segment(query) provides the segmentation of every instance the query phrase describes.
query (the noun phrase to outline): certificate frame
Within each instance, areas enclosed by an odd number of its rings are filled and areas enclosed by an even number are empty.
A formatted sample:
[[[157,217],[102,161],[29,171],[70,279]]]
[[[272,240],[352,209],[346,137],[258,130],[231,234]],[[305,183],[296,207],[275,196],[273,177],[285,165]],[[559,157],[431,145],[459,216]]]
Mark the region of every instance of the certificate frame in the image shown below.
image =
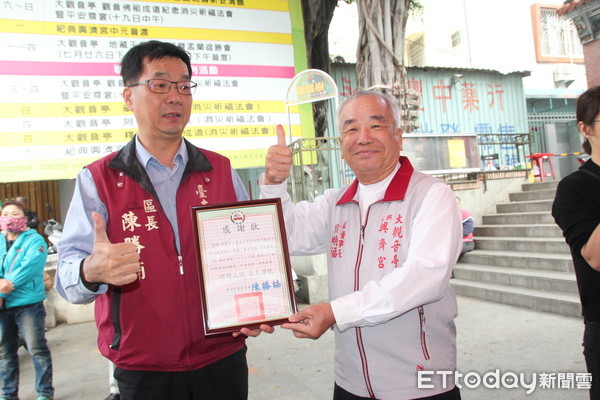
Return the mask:
[[[195,239],[203,317],[205,334],[212,335],[238,331],[242,328],[257,328],[262,324],[273,326],[287,322],[290,315],[297,312],[297,308],[281,202],[280,198],[272,198],[192,207],[192,215]]]

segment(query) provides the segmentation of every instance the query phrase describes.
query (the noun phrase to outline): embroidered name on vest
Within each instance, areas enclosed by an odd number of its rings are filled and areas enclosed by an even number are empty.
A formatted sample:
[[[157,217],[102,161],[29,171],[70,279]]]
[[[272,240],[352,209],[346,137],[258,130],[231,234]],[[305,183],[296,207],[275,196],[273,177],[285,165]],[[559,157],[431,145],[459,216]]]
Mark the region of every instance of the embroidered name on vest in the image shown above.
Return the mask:
[[[379,225],[378,233],[381,235],[377,241],[378,247],[378,251],[383,254],[385,254],[387,247],[391,248],[393,251],[393,256],[390,261],[389,261],[394,268],[397,268],[399,263],[398,253],[401,246],[401,240],[403,237],[403,216],[400,214],[394,215],[390,214],[381,218]],[[389,258],[381,254],[378,258],[378,268],[385,268]],[[387,238],[391,232],[391,238],[390,243],[385,239]]]
[[[141,233],[150,231],[160,229],[158,222],[156,219],[156,215],[151,215],[157,212],[156,206],[153,199],[145,199],[143,202],[143,207],[138,207],[136,201],[128,212],[121,215],[121,224],[123,232],[130,232],[133,234],[124,238],[124,242],[135,244],[139,255],[145,247],[141,240]],[[138,279],[142,280],[145,279],[146,275],[143,261],[140,261],[140,269],[138,272]],[[138,233],[137,235],[133,233]]]
[[[344,223],[339,223],[335,225],[334,230],[334,234],[331,239],[331,243],[330,250],[332,258],[342,258],[342,252],[346,239],[346,233],[347,221],[342,222]]]

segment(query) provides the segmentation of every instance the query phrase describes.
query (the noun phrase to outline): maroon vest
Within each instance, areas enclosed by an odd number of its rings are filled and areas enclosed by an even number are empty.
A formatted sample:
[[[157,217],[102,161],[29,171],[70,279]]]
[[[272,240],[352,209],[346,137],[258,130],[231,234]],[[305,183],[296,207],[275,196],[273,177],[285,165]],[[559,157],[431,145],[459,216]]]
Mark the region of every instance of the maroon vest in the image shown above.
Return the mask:
[[[206,366],[243,348],[245,340],[227,334],[206,337],[204,333],[201,300],[199,288],[199,267],[195,251],[191,206],[237,201],[232,179],[230,163],[227,158],[206,150],[200,151],[187,142],[189,160],[177,193],[177,213],[181,255],[177,251],[173,230],[143,168],[135,156],[135,139],[124,148],[87,166],[93,175],[100,198],[108,210],[107,233],[113,243],[128,241],[138,244],[142,266],[141,278],[128,285],[120,287],[109,286],[108,292],[98,297],[95,306],[99,348],[102,354],[123,369],[166,371],[188,371]]]

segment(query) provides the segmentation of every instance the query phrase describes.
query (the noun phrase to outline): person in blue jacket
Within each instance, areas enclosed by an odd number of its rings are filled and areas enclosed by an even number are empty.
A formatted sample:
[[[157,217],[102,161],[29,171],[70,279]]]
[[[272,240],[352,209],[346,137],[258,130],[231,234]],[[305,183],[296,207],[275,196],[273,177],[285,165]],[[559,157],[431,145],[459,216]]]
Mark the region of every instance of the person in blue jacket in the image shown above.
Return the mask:
[[[45,292],[43,272],[47,257],[47,245],[43,237],[34,230],[27,227],[27,218],[22,204],[15,202],[5,202],[0,215],[0,228],[3,232],[0,236],[0,370],[1,390],[0,400],[18,400],[19,376],[19,360],[17,352],[19,345],[18,334],[22,335],[27,349],[33,360],[36,378],[36,390],[38,394],[38,400],[52,400],[54,393],[52,382],[52,360],[45,336],[45,320],[46,314],[43,303]]]

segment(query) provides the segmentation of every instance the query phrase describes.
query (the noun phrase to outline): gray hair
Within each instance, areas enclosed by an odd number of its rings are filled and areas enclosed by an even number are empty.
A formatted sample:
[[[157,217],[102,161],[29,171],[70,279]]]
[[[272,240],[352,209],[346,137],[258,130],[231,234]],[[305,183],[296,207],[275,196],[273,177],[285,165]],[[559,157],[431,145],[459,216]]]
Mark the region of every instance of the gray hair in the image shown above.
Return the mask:
[[[356,98],[363,96],[373,96],[381,98],[386,104],[389,108],[393,117],[394,121],[393,121],[395,128],[402,128],[402,119],[400,107],[397,100],[391,95],[376,91],[372,90],[363,90],[355,93],[350,96],[343,101],[339,106],[337,110],[336,117],[337,121],[338,129],[341,133],[341,124],[340,117],[343,110],[348,103]]]

